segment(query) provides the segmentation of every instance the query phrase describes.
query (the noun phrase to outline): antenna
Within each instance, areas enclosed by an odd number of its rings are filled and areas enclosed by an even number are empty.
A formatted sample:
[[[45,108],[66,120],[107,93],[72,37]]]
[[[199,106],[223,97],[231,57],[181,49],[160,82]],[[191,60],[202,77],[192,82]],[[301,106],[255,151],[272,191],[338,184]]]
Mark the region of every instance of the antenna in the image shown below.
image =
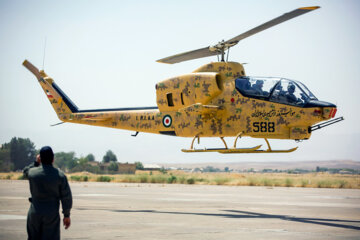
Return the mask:
[[[45,55],[46,46],[46,43],[47,39],[45,35],[44,48],[43,55],[43,59],[42,70],[44,70]]]

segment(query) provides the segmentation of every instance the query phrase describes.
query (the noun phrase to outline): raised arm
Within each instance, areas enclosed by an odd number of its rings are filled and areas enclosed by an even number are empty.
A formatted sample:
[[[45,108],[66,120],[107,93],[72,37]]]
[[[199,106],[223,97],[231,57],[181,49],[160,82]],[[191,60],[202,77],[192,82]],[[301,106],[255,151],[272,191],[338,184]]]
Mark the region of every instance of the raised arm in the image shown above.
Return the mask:
[[[38,167],[39,166],[41,161],[40,159],[40,155],[37,155],[36,160],[37,161],[35,161],[29,165],[24,168],[23,171],[23,175],[25,179],[28,179],[28,174],[30,169],[34,167]]]

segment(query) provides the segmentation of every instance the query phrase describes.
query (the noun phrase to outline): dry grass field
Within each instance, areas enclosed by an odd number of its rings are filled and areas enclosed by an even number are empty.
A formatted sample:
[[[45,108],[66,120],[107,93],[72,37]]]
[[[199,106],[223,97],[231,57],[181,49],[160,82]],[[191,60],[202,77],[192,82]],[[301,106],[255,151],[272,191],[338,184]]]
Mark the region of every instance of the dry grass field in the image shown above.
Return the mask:
[[[215,185],[242,186],[295,187],[326,188],[339,188],[360,189],[360,175],[351,175],[320,173],[294,174],[280,173],[188,173],[181,171],[168,171],[167,173],[143,171],[138,171],[133,175],[98,175],[86,172],[75,173],[67,174],[69,181],[109,182],[134,183],[149,183],[172,184],[192,184]],[[22,173],[18,172],[14,172],[12,173],[0,173],[0,179],[19,180],[23,180]]]

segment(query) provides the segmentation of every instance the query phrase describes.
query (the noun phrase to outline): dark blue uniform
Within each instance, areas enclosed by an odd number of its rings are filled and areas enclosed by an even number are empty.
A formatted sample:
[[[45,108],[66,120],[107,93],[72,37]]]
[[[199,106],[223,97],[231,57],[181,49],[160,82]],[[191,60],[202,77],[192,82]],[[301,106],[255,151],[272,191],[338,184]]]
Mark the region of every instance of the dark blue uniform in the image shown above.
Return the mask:
[[[24,169],[24,177],[29,180],[30,186],[31,198],[29,198],[31,205],[28,212],[27,225],[28,239],[44,240],[49,239],[53,240],[60,239],[60,226],[59,205],[61,200],[64,217],[69,217],[72,204],[72,196],[69,184],[65,175],[62,171],[50,165],[46,164],[39,165],[36,161]]]

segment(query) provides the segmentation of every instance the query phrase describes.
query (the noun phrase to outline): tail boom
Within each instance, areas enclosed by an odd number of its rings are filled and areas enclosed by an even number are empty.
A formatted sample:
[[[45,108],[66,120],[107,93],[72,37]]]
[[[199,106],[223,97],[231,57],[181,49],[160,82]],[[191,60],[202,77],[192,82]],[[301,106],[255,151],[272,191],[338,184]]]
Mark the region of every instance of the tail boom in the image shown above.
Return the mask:
[[[42,70],[40,70],[30,63],[30,62],[26,60],[22,63],[30,72],[34,74],[50,102],[58,117],[61,121],[89,125],[115,128],[133,131],[153,133],[158,133],[169,132],[169,128],[165,126],[164,127],[162,114],[157,107],[127,108],[105,109],[79,110],[78,108],[71,100],[49,76]]]

